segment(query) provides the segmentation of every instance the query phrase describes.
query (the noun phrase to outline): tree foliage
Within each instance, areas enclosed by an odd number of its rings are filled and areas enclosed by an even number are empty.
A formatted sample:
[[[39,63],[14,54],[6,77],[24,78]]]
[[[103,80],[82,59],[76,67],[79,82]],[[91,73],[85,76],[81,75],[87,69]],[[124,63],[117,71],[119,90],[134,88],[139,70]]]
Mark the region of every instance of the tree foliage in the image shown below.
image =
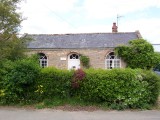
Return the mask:
[[[5,59],[16,60],[24,56],[24,51],[26,46],[25,45],[27,39],[21,37],[20,39],[17,35],[20,27],[20,24],[22,20],[21,14],[17,12],[18,7],[17,4],[22,0],[0,0],[0,56],[0,62],[4,60]]]
[[[1,39],[7,39],[11,36],[8,36],[9,34],[12,35],[12,34],[17,32],[18,31],[18,27],[20,27],[20,24],[22,20],[20,13],[17,13],[16,11],[18,7],[17,8],[17,3],[21,1],[19,0],[0,0],[0,34],[4,36],[1,36]]]
[[[150,43],[143,39],[136,39],[138,40],[133,40],[129,42],[129,46],[120,46],[116,48],[116,50],[117,54],[125,60],[125,62],[127,62],[128,67],[134,68],[149,69],[153,68],[154,66],[160,62],[160,54],[154,52],[154,48],[153,47]]]
[[[11,40],[0,40],[0,53],[1,57],[0,55],[0,60],[8,59],[13,61],[24,57],[25,55],[24,53],[26,49],[24,48],[26,48],[26,44],[25,43],[27,39],[23,38],[19,38],[15,35],[11,35],[13,36],[9,39]]]

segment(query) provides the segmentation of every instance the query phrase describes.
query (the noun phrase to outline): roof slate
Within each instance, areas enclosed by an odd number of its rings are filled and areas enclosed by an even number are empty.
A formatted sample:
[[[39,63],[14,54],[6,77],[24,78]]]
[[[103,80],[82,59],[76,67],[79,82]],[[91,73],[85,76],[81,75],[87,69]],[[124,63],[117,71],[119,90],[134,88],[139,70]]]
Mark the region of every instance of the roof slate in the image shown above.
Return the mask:
[[[113,47],[113,48],[119,45],[127,45],[130,40],[137,39],[139,38],[137,34],[137,32],[128,32],[124,33],[89,33],[71,34],[29,34],[26,36],[33,38],[33,40],[28,43],[28,48],[33,49],[61,49],[78,48],[109,48]]]

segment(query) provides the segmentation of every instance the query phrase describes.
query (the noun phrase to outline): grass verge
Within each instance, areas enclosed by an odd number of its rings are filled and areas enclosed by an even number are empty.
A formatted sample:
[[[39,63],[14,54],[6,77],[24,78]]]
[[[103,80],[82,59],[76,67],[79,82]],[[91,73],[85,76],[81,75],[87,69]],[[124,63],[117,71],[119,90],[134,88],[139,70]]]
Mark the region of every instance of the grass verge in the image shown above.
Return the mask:
[[[76,98],[64,99],[58,98],[55,98],[51,99],[45,99],[41,102],[34,102],[24,103],[14,104],[4,105],[0,104],[0,108],[4,107],[5,108],[17,108],[34,109],[41,109],[48,108],[61,110],[68,111],[87,111],[104,110],[115,110],[113,109],[120,110],[127,110],[125,109],[121,109],[121,106],[118,107],[120,108],[114,108],[114,106],[109,105],[106,103],[101,103],[101,104],[89,102],[87,101],[80,100]],[[159,99],[156,105],[152,107],[147,108],[150,109],[148,110],[153,109],[160,110],[160,96]],[[128,110],[132,110],[134,109],[130,109]],[[135,109],[138,110],[140,109]]]

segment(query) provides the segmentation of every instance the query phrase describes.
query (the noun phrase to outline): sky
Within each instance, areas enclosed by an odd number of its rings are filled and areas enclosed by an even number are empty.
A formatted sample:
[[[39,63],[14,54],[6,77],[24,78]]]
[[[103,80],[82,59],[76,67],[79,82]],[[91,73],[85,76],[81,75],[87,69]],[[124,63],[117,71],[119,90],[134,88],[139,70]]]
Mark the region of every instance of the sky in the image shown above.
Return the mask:
[[[24,19],[21,25],[20,33],[22,34],[26,33],[31,34],[55,34],[78,33],[107,33],[112,32],[112,26],[113,22],[117,22],[117,16],[119,16],[118,23],[118,32],[134,32],[137,30],[139,30],[143,38],[149,42],[153,44],[160,44],[160,0],[24,0],[20,5],[20,11]],[[156,51],[160,51],[160,45],[156,47]]]

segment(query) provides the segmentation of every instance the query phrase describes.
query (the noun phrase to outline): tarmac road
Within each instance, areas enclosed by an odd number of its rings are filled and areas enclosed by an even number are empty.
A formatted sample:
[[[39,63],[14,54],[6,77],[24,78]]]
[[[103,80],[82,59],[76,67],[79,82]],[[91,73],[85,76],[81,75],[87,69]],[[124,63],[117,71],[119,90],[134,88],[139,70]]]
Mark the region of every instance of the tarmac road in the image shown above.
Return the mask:
[[[101,110],[91,112],[83,111],[66,111],[50,109],[43,109],[39,110],[33,109],[32,110],[28,109],[8,108],[0,108],[0,120],[160,120],[160,111],[155,110],[141,111],[99,111]]]

